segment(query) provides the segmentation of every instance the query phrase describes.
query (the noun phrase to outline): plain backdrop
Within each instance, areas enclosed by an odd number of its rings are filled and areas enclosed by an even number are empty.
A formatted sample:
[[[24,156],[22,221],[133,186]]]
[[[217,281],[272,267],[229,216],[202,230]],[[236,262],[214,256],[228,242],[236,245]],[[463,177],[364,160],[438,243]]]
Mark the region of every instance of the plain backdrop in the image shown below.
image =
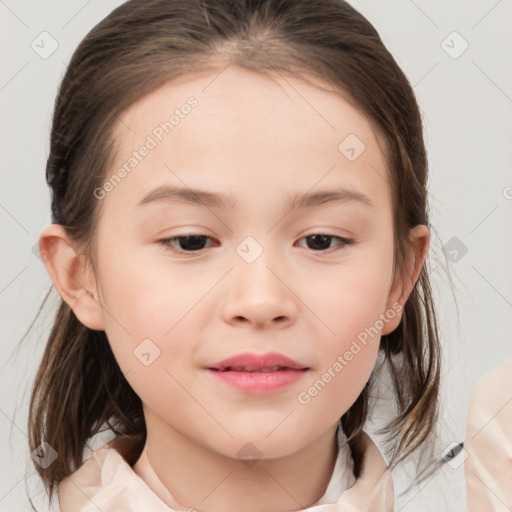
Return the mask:
[[[512,6],[510,0],[449,1],[417,0],[369,1],[357,0],[350,3],[371,21],[413,85],[423,114],[430,169],[429,187],[433,233],[431,252],[433,278],[439,313],[444,355],[441,449],[464,439],[466,414],[471,390],[482,375],[512,356],[512,147],[512,76],[510,62],[512,51]],[[33,320],[51,282],[37,253],[37,239],[44,226],[50,222],[50,197],[44,176],[49,144],[49,133],[55,93],[74,49],[89,30],[121,2],[117,0],[20,1],[0,0],[1,46],[0,98],[1,102],[0,251],[0,396],[0,511],[29,511],[26,485],[41,512],[46,510],[43,493],[30,460],[27,439],[27,410],[31,387],[45,344],[57,300],[53,299],[36,323],[18,352],[13,352]],[[434,476],[397,499],[396,511],[464,511],[463,453]],[[446,265],[453,280],[455,291],[452,295]],[[395,485],[398,495],[403,481],[399,475]],[[46,55],[37,43],[44,37]]]

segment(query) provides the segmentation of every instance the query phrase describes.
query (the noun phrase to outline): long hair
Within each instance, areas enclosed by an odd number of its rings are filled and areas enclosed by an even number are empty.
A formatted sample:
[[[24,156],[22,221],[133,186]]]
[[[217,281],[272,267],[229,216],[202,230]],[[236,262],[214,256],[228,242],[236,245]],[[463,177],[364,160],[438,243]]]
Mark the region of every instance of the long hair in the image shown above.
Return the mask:
[[[307,81],[311,76],[332,86],[368,119],[381,139],[391,182],[393,205],[395,275],[405,275],[405,255],[409,245],[408,231],[419,223],[430,227],[427,194],[428,167],[421,115],[412,87],[371,23],[344,0],[130,0],[114,10],[88,33],[74,53],[63,78],[55,102],[46,177],[52,193],[52,214],[64,227],[70,238],[82,247],[94,267],[95,261],[95,234],[99,206],[93,191],[104,183],[116,149],[111,133],[122,112],[135,102],[171,80],[191,72],[216,71],[233,64],[264,74],[289,76]],[[141,453],[146,434],[141,401],[127,382],[114,357],[104,332],[91,330],[81,324],[69,306],[61,300],[32,389],[28,425],[30,450],[34,450],[44,441],[56,450],[59,458],[47,468],[34,464],[51,498],[56,486],[82,464],[86,442],[106,425],[117,435],[136,438]],[[397,412],[386,428],[392,464],[398,463],[428,440],[437,422],[441,352],[436,316],[428,273],[425,265],[404,307],[401,324],[390,334],[382,336],[379,351],[389,366]],[[355,474],[359,473],[362,451],[363,427],[369,414],[370,390],[376,375],[372,376],[358,398],[341,419],[355,462]]]

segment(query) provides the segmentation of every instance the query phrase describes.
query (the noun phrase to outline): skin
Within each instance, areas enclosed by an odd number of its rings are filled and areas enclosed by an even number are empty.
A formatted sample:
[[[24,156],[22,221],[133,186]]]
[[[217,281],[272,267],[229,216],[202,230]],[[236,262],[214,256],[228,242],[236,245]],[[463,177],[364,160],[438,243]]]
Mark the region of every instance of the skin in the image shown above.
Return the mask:
[[[97,234],[97,269],[93,273],[79,249],[70,241],[61,225],[49,225],[40,236],[40,250],[56,252],[45,264],[57,290],[85,326],[105,331],[116,358],[129,383],[142,399],[148,434],[147,453],[154,470],[179,503],[209,511],[262,511],[289,511],[312,505],[323,495],[333,470],[336,454],[336,423],[361,393],[376,360],[380,335],[376,336],[307,404],[300,403],[297,395],[311,387],[364,330],[397,304],[404,304],[418,277],[429,245],[427,226],[416,226],[410,233],[412,243],[408,259],[408,279],[393,278],[393,231],[390,183],[381,146],[368,121],[339,95],[289,78],[277,80],[231,65],[222,72],[189,75],[162,87],[128,108],[116,128],[117,148],[116,162],[108,176],[121,167],[158,124],[193,95],[199,104],[102,200]],[[243,352],[262,353],[277,351],[310,368],[298,382],[274,394],[247,394],[222,383],[203,368],[209,364]],[[150,191],[165,184],[233,194],[233,202],[222,209],[162,200],[135,206]],[[371,207],[356,201],[336,202],[291,212],[287,204],[288,195],[343,187],[364,194],[374,203]],[[164,247],[157,240],[191,233],[208,235],[202,251],[185,253],[187,241]],[[337,149],[348,134],[356,134],[366,149],[352,162]],[[235,250],[246,236],[252,236],[264,252],[249,265]],[[133,352],[148,337],[160,349],[160,355],[146,367]],[[242,463],[236,453],[250,442],[262,456],[252,468]],[[319,247],[305,237],[323,233],[355,240],[345,247],[333,237]],[[400,322],[400,313],[382,327],[381,334],[392,332]]]

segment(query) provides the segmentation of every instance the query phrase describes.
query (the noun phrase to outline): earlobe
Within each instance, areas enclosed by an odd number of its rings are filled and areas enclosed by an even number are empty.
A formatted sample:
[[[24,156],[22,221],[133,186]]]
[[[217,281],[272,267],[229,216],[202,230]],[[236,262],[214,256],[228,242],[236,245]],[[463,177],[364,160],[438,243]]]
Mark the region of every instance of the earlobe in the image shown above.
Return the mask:
[[[430,241],[430,233],[426,225],[418,225],[411,229],[409,237],[411,242],[406,258],[406,276],[403,278],[398,275],[395,280],[388,296],[387,311],[400,311],[385,326],[381,333],[383,335],[393,332],[399,325],[405,304],[418,279],[424,264]]]
[[[79,253],[61,225],[55,224],[49,224],[41,233],[39,239],[39,250],[46,269],[51,278],[56,289],[64,301],[68,304],[82,324],[93,330],[104,330],[104,321],[103,310],[99,301],[94,281],[87,270],[86,259],[84,255]]]

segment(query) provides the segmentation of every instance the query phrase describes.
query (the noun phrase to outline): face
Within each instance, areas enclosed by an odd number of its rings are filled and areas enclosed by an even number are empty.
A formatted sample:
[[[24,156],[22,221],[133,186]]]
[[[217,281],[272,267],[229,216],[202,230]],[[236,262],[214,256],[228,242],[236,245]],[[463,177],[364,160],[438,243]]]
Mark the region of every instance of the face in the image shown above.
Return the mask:
[[[221,72],[190,75],[157,90],[126,110],[116,128],[117,157],[102,188],[95,191],[101,212],[97,233],[96,291],[102,307],[103,327],[125,377],[144,403],[147,423],[154,421],[200,445],[233,458],[245,443],[253,443],[265,458],[290,455],[332,428],[361,392],[374,366],[381,334],[394,330],[400,315],[393,280],[393,234],[391,192],[383,152],[367,120],[338,95],[289,78],[276,80],[232,66]],[[209,369],[217,363],[241,354],[263,355],[273,352],[293,360],[302,370],[281,370],[277,372],[219,371]],[[277,360],[264,360],[265,365],[285,366]],[[208,196],[193,195],[192,190],[207,192]]]

